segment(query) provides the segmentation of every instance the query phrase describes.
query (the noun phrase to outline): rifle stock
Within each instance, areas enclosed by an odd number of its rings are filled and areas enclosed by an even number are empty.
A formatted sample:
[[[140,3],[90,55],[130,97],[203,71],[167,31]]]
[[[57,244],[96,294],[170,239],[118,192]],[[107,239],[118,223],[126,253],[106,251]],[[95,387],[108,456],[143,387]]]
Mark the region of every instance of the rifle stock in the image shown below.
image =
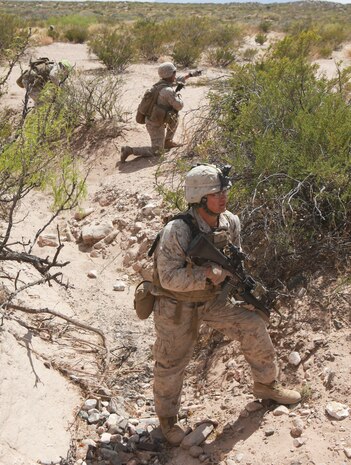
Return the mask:
[[[257,299],[251,292],[255,286],[255,281],[243,271],[242,264],[242,257],[244,256],[235,246],[231,247],[232,254],[238,254],[238,256],[234,256],[232,260],[230,259],[213,245],[211,241],[205,235],[200,233],[190,243],[187,253],[188,257],[192,259],[197,259],[201,261],[212,261],[239,278],[241,285],[237,286],[230,284],[233,288],[237,289],[240,297],[247,303],[253,305],[258,313],[268,322],[270,315],[270,309],[266,307],[264,303]]]

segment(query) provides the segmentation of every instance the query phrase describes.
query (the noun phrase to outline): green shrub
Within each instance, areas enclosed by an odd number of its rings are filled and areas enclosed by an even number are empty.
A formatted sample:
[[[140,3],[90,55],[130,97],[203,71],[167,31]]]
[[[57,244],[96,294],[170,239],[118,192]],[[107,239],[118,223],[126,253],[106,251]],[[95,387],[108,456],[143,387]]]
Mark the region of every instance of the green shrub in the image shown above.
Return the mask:
[[[117,123],[123,122],[126,113],[122,108],[120,104],[122,91],[122,81],[113,75],[93,76],[86,76],[79,74],[65,83],[64,91],[60,97],[62,106],[66,109],[66,118],[71,127],[82,126],[91,126],[94,121],[101,120],[105,121],[112,120]]]
[[[175,43],[173,48],[172,57],[175,63],[182,66],[186,67],[190,67],[195,65],[199,60],[201,56],[202,51],[202,47],[198,45],[193,45],[191,41],[187,42],[189,41],[180,41]]]
[[[254,48],[248,48],[244,50],[241,55],[243,60],[248,61],[252,61],[258,52],[258,50]]]
[[[255,37],[255,42],[259,44],[259,45],[263,45],[267,40],[267,38],[266,34],[260,33],[258,33]]]
[[[259,30],[263,33],[268,33],[270,29],[271,25],[271,22],[268,20],[263,20],[259,25]]]
[[[217,48],[214,48],[210,49],[207,53],[207,59],[209,63],[213,66],[218,67],[226,67],[233,63],[234,62],[236,57],[234,51],[228,47],[221,47]]]
[[[165,22],[164,29],[167,35],[166,40],[173,44],[173,50],[171,54],[174,61],[178,64],[185,67],[194,66],[200,58],[203,51],[209,43],[209,37],[210,25],[209,20],[197,17],[186,17],[182,18],[178,18]]]
[[[197,145],[197,152],[204,159],[214,162],[229,162],[233,165],[237,181],[233,187],[231,209],[241,212],[245,229],[246,245],[261,267],[259,271],[264,277],[266,282],[276,285],[295,273],[319,270],[322,264],[332,267],[335,261],[345,259],[347,237],[351,226],[351,161],[350,157],[351,135],[351,112],[347,83],[351,76],[351,69],[344,70],[335,81],[315,77],[317,68],[300,57],[307,52],[305,48],[294,52],[299,58],[273,57],[259,63],[235,67],[231,80],[211,97],[211,112],[205,123],[212,120],[212,126],[205,129],[203,143]]]
[[[64,32],[64,36],[69,42],[76,43],[83,43],[87,40],[89,35],[88,31],[86,27],[78,26],[74,26],[69,28]]]
[[[274,48],[274,57],[279,58],[284,58],[284,57],[292,59],[302,58],[306,58],[310,56],[315,49],[321,37],[313,30],[306,30],[308,31],[303,31],[297,34],[288,35],[283,39],[276,44]]]
[[[14,16],[5,14],[0,14],[0,62],[11,60],[18,52],[24,45],[28,37],[28,32],[24,27],[23,29],[24,23],[20,19]]]
[[[209,37],[208,42],[212,45],[218,47],[222,47],[226,48],[232,46],[238,47],[241,43],[244,35],[243,30],[241,26],[234,23],[229,24],[223,23],[225,24],[216,25],[216,27],[209,30]]]
[[[342,24],[324,24],[317,28],[317,32],[320,37],[319,40],[319,46],[329,46],[332,50],[336,50],[343,42],[347,40],[347,31]]]
[[[162,25],[153,21],[147,20],[141,20],[137,21],[133,27],[133,35],[135,43],[136,48],[142,58],[148,61],[157,61],[164,51],[165,43],[165,33],[164,29]]]
[[[131,63],[135,55],[135,48],[132,36],[130,32],[122,27],[117,30],[112,30],[105,28],[96,33],[94,38],[89,41],[90,50],[97,55],[99,59],[103,62],[108,69],[117,72],[123,72]]]

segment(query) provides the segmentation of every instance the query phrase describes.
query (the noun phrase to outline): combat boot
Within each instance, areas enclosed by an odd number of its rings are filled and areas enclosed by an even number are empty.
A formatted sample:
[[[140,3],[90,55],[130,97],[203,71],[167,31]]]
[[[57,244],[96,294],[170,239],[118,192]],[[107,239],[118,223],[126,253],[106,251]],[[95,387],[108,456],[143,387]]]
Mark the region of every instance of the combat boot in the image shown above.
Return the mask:
[[[164,146],[165,149],[170,149],[178,147],[180,147],[184,144],[180,144],[175,142],[171,140],[166,140]]]
[[[257,382],[254,383],[253,389],[253,393],[255,397],[262,399],[270,399],[275,401],[280,404],[295,404],[301,400],[301,396],[299,392],[294,390],[284,388],[278,381],[274,381],[269,384],[264,384]]]
[[[121,149],[121,155],[120,159],[121,163],[125,163],[126,160],[129,155],[133,154],[133,150],[132,147],[128,146],[122,146]]]
[[[172,417],[159,417],[160,427],[163,434],[168,442],[173,446],[177,446],[181,443],[185,436],[185,432],[181,428],[181,427],[176,424],[177,420],[176,416]]]

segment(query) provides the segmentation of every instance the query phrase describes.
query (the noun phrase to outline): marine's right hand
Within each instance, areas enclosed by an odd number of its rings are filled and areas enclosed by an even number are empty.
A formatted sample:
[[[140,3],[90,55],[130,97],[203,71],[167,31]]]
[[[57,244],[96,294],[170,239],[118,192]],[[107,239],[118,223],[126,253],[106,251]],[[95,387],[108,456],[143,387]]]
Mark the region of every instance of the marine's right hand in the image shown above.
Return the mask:
[[[216,264],[210,264],[206,267],[205,274],[206,278],[210,280],[214,285],[218,285],[224,281],[228,276],[232,276],[232,274],[228,271],[224,269],[220,266]]]

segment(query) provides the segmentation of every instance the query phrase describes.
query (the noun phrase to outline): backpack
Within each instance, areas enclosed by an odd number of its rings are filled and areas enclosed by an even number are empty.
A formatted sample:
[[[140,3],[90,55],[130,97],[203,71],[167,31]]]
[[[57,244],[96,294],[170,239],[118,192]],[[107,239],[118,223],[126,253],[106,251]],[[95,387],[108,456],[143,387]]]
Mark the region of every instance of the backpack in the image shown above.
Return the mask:
[[[30,61],[29,68],[23,72],[16,82],[21,88],[25,87],[24,83],[33,85],[34,84],[41,84],[44,86],[49,79],[50,72],[54,63],[54,62],[49,60],[49,58],[45,57],[41,57],[34,61]]]
[[[158,82],[145,92],[140,103],[139,103],[136,116],[136,122],[140,124],[145,124],[146,117],[150,117],[153,108],[157,101],[158,96],[162,88],[169,86],[164,82]]]
[[[152,282],[147,280],[142,280],[138,285],[135,290],[134,299],[134,308],[136,311],[138,318],[142,320],[147,319],[152,313],[155,301],[155,296],[151,294],[152,286]],[[169,219],[167,222],[177,219],[181,219],[187,224],[190,229],[192,240],[200,231],[194,217],[188,213],[184,212],[176,215]],[[155,250],[160,239],[160,233],[158,233],[149,251],[148,252],[148,256],[151,257]]]

